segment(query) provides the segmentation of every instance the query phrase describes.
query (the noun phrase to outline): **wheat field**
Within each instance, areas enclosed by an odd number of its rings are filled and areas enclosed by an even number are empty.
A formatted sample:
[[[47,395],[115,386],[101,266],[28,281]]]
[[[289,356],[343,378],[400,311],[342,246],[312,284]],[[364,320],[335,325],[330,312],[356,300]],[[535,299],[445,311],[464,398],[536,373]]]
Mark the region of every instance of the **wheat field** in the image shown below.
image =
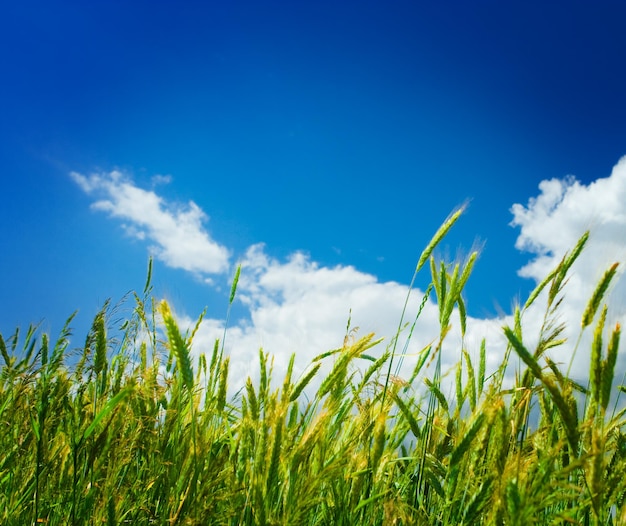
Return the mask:
[[[0,338],[0,524],[7,526],[42,525],[373,525],[626,525],[626,442],[624,412],[615,401],[624,389],[614,378],[621,326],[607,327],[604,297],[618,265],[608,268],[581,315],[581,330],[592,332],[588,386],[581,386],[547,356],[546,351],[564,343],[558,312],[570,268],[585,247],[587,233],[514,313],[512,325],[502,327],[507,343],[499,369],[487,376],[485,342],[477,349],[458,348],[453,395],[446,397],[441,387],[441,348],[453,323],[464,332],[467,319],[462,293],[476,260],[475,252],[461,265],[435,261],[433,251],[462,213],[460,209],[443,224],[420,257],[414,273],[431,271],[431,284],[425,293],[436,296],[440,326],[439,339],[422,350],[410,377],[400,379],[396,373],[402,358],[394,340],[385,344],[372,334],[359,338],[348,334],[342,347],[321,353],[299,378],[293,376],[294,355],[284,378],[273,378],[272,357],[259,350],[259,380],[248,380],[236,395],[229,396],[229,360],[220,341],[196,360],[190,350],[201,316],[193,331],[182,333],[167,302],[152,297],[150,264],[145,287],[132,297],[132,314],[113,328],[110,304],[102,306],[82,344],[70,344],[72,316],[56,340],[32,326]],[[526,310],[536,301],[545,301],[545,318],[538,343],[529,347],[522,336],[521,321]],[[517,358],[513,387],[504,383],[505,373],[513,364]],[[232,306],[241,269],[237,269],[229,300]],[[407,324],[401,318],[398,331]]]

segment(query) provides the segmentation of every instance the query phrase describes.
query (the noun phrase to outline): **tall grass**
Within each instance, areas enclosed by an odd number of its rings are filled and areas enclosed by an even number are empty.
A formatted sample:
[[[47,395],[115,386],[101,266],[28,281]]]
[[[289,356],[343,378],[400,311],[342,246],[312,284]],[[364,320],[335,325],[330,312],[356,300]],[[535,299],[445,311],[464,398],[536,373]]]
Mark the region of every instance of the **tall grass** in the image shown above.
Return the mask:
[[[477,257],[472,253],[464,264],[437,263],[431,253],[457,218],[455,214],[444,224],[420,257],[416,272],[430,266],[432,281],[421,307],[433,289],[439,308],[440,338],[421,352],[412,375],[402,380],[398,375],[404,351],[396,351],[401,330],[377,359],[370,350],[381,343],[371,333],[359,339],[349,335],[341,347],[319,355],[299,379],[293,377],[294,356],[281,383],[273,380],[272,357],[259,350],[259,381],[248,380],[237,396],[227,398],[229,362],[222,341],[195,360],[189,352],[202,315],[191,334],[182,333],[167,303],[152,300],[149,272],[142,296],[135,294],[133,310],[117,335],[108,302],[97,315],[82,347],[70,350],[71,316],[54,344],[33,326],[0,339],[0,524],[7,525],[268,525],[431,525],[626,524],[626,442],[623,411],[610,411],[611,398],[625,387],[613,385],[621,329],[606,327],[607,310],[602,301],[617,267],[607,270],[581,316],[581,330],[593,330],[589,386],[577,385],[545,352],[564,342],[557,316],[569,270],[586,243],[587,234],[515,312],[513,325],[502,328],[508,344],[497,372],[486,378],[486,342],[477,349],[459,348],[452,396],[447,399],[442,388],[441,351],[457,312],[462,334],[467,322],[462,293]],[[529,346],[522,335],[523,312],[545,297],[545,315],[537,345]],[[520,359],[513,386],[504,387],[504,373],[513,367],[512,352]],[[317,378],[324,360],[333,362],[325,378]],[[301,395],[311,385],[320,385],[310,397]],[[228,305],[235,299],[238,267]]]

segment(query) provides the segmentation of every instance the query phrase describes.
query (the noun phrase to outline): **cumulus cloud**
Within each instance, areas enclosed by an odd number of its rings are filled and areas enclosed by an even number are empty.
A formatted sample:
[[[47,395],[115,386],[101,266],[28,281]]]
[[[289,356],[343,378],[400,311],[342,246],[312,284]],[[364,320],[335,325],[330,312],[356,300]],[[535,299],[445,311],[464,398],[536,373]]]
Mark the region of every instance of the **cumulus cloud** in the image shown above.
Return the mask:
[[[178,268],[200,275],[225,273],[229,267],[229,250],[213,240],[203,225],[209,217],[192,201],[183,206],[167,203],[153,191],[149,191],[138,187],[126,176],[117,170],[109,173],[95,174],[87,176],[74,172],[69,175],[85,193],[101,196],[92,205],[93,209],[107,212],[111,216],[127,221],[125,228],[128,234],[141,240],[148,239],[153,243],[150,248],[156,258],[173,268]],[[168,177],[158,176],[161,183],[169,181]]]
[[[598,265],[612,260],[623,258],[626,253],[626,156],[614,168],[610,177],[599,179],[587,186],[583,185],[571,176],[565,178],[542,181],[539,186],[540,196],[530,199],[527,205],[516,204],[511,208],[514,218],[511,224],[520,227],[521,231],[516,243],[516,248],[535,254],[534,259],[520,270],[520,275],[538,280],[542,278],[562,255],[566,251],[572,248],[581,235],[588,229],[591,233],[590,243],[582,259],[586,262],[584,271],[586,278],[594,278],[589,272],[599,272]]]
[[[260,348],[274,357],[275,376],[281,381],[292,353],[296,354],[295,373],[300,375],[316,356],[324,352],[341,347],[348,332],[354,339],[374,331],[377,336],[387,336],[386,341],[371,351],[377,357],[383,352],[397,330],[408,287],[394,282],[379,282],[375,276],[361,272],[350,266],[323,267],[302,253],[292,254],[288,260],[282,262],[269,256],[263,245],[254,245],[248,249],[242,260],[242,272],[238,287],[237,298],[249,309],[249,317],[227,331],[226,349],[231,358],[231,376],[234,386],[241,387],[248,376],[256,376],[258,372],[258,353]],[[405,362],[407,367],[415,365],[418,350],[437,337],[437,308],[429,302],[418,321]],[[216,338],[222,338],[223,325],[214,320],[206,320],[196,336],[194,349],[198,352],[210,350]],[[412,321],[417,313],[424,292],[415,289],[409,300],[406,321]],[[185,326],[190,327],[193,321],[186,317]],[[399,339],[404,342],[407,335],[406,330]],[[398,351],[404,346],[401,342]]]
[[[304,253],[296,252],[283,261],[274,258],[262,243],[250,247],[241,255],[242,271],[236,298],[247,310],[247,315],[227,329],[225,349],[231,360],[231,390],[243,387],[246,376],[258,376],[258,352],[261,347],[274,358],[275,378],[280,382],[292,353],[296,354],[295,375],[301,374],[316,355],[342,346],[349,316],[353,327],[360,327],[356,337],[372,332],[386,339],[372,354],[381,355],[396,333],[409,287],[395,282],[384,282],[349,265],[321,266]],[[567,325],[568,344],[550,351],[550,357],[568,367],[580,330],[581,315],[598,279],[613,261],[626,262],[626,161],[624,157],[608,177],[585,186],[572,177],[540,182],[538,196],[531,198],[526,205],[514,204],[512,225],[521,229],[515,247],[530,254],[530,262],[518,271],[521,276],[540,282],[587,229],[592,232],[588,246],[572,269],[566,289],[559,320]],[[135,236],[144,235],[158,246],[157,255],[170,265],[196,273],[224,272],[228,266],[229,251],[213,241],[203,227],[204,212],[191,201],[184,209],[174,207],[153,192],[140,189],[119,172],[88,177],[72,173],[72,177],[87,194],[103,194],[92,206],[127,221]],[[493,372],[503,360],[506,346],[501,327],[512,322],[510,315],[499,319],[468,319],[466,337],[461,341],[457,318],[442,350],[442,370],[450,370],[459,360],[462,346],[476,359],[481,340],[487,338],[487,372]],[[406,350],[402,375],[406,378],[413,369],[419,350],[437,340],[439,334],[438,309],[432,297],[425,305]],[[194,353],[211,352],[215,339],[223,339],[224,320],[206,319],[194,338]],[[541,296],[523,318],[525,341],[530,345],[538,337],[545,310],[545,298]],[[611,289],[610,322],[626,322],[626,284],[620,274]],[[586,379],[589,363],[588,336],[584,334],[571,371],[577,379]],[[419,309],[424,291],[412,290],[405,320],[412,323]],[[192,327],[195,321],[183,312],[184,306],[175,306],[182,327]],[[408,333],[405,329],[396,350],[402,352]]]
[[[232,353],[234,382],[241,384],[245,377],[257,371],[257,350],[262,347],[275,357],[277,373],[282,373],[292,352],[297,354],[296,366],[301,370],[319,353],[340,346],[343,340],[348,313],[352,311],[352,322],[362,328],[360,335],[372,331],[386,339],[377,352],[381,353],[394,336],[408,287],[394,282],[383,282],[350,266],[322,267],[300,252],[283,261],[273,259],[262,244],[249,247],[243,260],[244,268],[239,288],[239,298],[249,309],[250,319],[229,330],[227,349]],[[613,261],[626,262],[626,217],[622,203],[626,203],[626,159],[622,159],[609,177],[584,186],[572,176],[541,182],[538,196],[530,199],[526,205],[517,204],[512,207],[513,226],[521,228],[516,247],[530,254],[530,261],[518,272],[522,276],[539,282],[556,266],[567,251],[571,250],[584,232],[590,230],[591,236],[586,249],[572,268],[557,321],[566,324],[566,345],[550,350],[549,356],[565,369],[569,367],[580,332],[581,315],[598,280]],[[462,342],[457,320],[442,350],[443,371],[450,370],[459,360],[461,347],[466,348],[475,359],[483,337],[487,342],[487,370],[492,373],[501,364],[506,346],[501,327],[512,322],[511,315],[496,319],[469,318],[467,334]],[[413,367],[417,351],[438,338],[438,310],[434,301],[428,301],[416,326],[401,373],[407,377]],[[539,336],[545,313],[545,294],[523,316],[525,341],[531,349]],[[610,305],[610,323],[626,322],[626,282],[619,274],[607,297]],[[583,334],[570,370],[574,377],[584,382],[588,376],[589,358],[589,329]],[[424,291],[414,290],[410,299],[407,320],[411,321],[417,312]],[[624,360],[620,359],[619,371],[624,371]],[[511,376],[517,361],[513,356]],[[214,329],[211,337],[219,336],[212,321]]]
[[[573,344],[580,332],[582,314],[598,280],[614,261],[620,263],[619,271],[606,298],[610,308],[609,321],[613,323],[626,321],[626,280],[622,277],[626,260],[626,157],[623,157],[613,169],[609,177],[601,178],[585,186],[571,176],[565,178],[542,181],[539,186],[539,196],[530,199],[526,205],[516,204],[511,209],[513,216],[512,225],[521,229],[515,247],[532,255],[531,261],[519,270],[519,274],[539,282],[558,264],[565,252],[571,250],[584,232],[589,231],[590,237],[585,249],[572,268],[565,291],[560,320],[567,325],[566,333],[571,343],[553,351],[553,358],[567,364],[572,360]],[[588,341],[589,333],[584,335],[572,365],[572,374],[579,378],[586,378],[589,365]],[[536,329],[543,316],[541,302],[527,314],[527,325]],[[623,359],[619,365],[623,369]]]

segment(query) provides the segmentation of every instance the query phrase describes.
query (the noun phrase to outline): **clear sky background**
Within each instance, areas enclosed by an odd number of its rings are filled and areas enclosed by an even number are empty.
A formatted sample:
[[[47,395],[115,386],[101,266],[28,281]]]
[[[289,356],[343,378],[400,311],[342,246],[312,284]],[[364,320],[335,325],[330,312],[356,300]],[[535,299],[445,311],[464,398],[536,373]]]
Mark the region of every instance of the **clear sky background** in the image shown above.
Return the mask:
[[[109,297],[116,303],[126,292],[143,287],[149,253],[155,256],[155,295],[169,298],[182,320],[195,318],[207,305],[206,342],[219,333],[226,310],[230,280],[237,261],[245,265],[230,341],[241,362],[241,373],[260,345],[282,357],[296,350],[301,361],[341,342],[349,311],[362,330],[389,333],[397,322],[417,258],[436,229],[454,208],[469,200],[469,209],[437,254],[455,259],[480,245],[481,255],[464,297],[477,327],[504,323],[516,299],[523,301],[534,284],[589,227],[595,244],[572,280],[571,313],[583,309],[587,291],[626,244],[626,164],[617,164],[626,151],[626,4],[620,1],[570,2],[271,1],[193,2],[132,1],[50,2],[24,0],[7,4],[0,19],[0,174],[3,192],[0,213],[0,331],[4,336],[35,321],[55,334],[73,310],[80,310],[74,324],[80,345],[95,313]],[[624,314],[624,286],[617,284],[612,321]],[[416,285],[423,291],[429,279],[425,272]]]

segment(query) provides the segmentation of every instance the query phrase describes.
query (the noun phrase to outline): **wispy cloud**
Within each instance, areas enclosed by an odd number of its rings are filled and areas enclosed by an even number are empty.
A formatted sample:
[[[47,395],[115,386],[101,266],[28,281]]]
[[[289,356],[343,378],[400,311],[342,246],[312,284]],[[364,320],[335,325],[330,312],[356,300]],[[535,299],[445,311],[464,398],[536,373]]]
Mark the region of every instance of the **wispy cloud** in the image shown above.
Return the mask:
[[[167,175],[159,174],[155,174],[151,179],[153,186],[160,185],[164,185],[169,184],[172,180],[172,176],[168,174]]]
[[[170,267],[182,269],[207,278],[207,274],[221,274],[228,270],[230,253],[227,248],[214,241],[203,226],[209,217],[192,201],[183,206],[168,203],[154,192],[139,188],[126,176],[117,170],[108,173],[94,174],[87,176],[74,172],[70,174],[72,178],[86,194],[94,195],[98,198],[92,205],[93,209],[108,212],[111,216],[127,221],[125,228],[129,234],[139,239],[146,239],[152,242],[150,249],[154,256]],[[168,177],[159,176],[155,182],[170,182]]]

